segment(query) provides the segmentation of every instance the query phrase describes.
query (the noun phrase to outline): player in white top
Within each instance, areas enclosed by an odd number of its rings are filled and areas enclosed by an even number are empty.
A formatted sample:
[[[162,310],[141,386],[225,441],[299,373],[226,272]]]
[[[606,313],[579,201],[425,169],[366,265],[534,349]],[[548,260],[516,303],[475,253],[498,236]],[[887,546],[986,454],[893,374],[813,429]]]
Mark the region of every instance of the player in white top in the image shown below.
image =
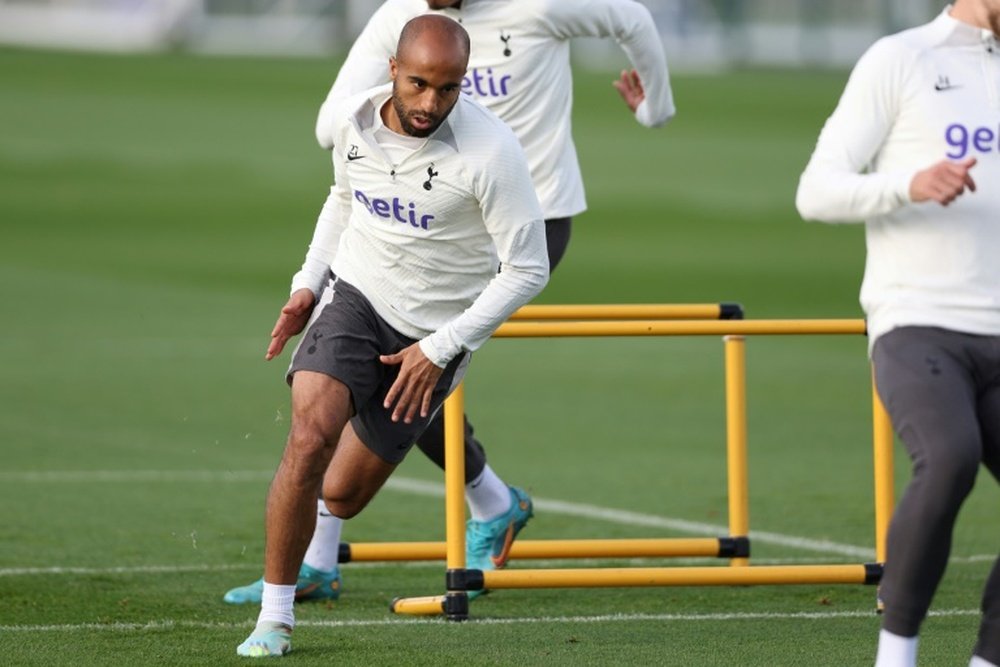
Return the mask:
[[[268,494],[264,583],[257,627],[236,652],[252,658],[287,654],[294,620],[293,607],[300,567],[313,531],[317,488],[331,514],[344,520],[358,514],[378,491],[462,376],[470,352],[484,343],[501,323],[543,289],[548,277],[543,220],[522,150],[515,136],[496,116],[459,93],[469,54],[468,35],[457,22],[442,16],[422,16],[405,24],[391,68],[392,83],[348,98],[335,115],[334,185],[320,216],[303,268],[293,279],[293,291],[274,328],[266,357],[274,358],[290,338],[306,328],[288,373],[292,397],[292,421],[286,448]]]
[[[577,37],[611,37],[618,42],[633,65],[614,84],[639,123],[651,127],[662,125],[675,114],[666,60],[655,24],[647,8],[631,0],[389,0],[376,11],[354,44],[319,112],[316,128],[318,142],[328,150],[336,144],[332,131],[337,104],[350,95],[388,81],[388,65],[402,26],[414,16],[426,14],[443,15],[458,20],[469,33],[473,47],[461,90],[494,112],[512,128],[525,149],[533,183],[544,213],[550,269],[556,268],[569,242],[572,218],[586,209],[584,190],[571,132],[572,86],[570,39]],[[522,489],[508,485],[489,467],[484,450],[467,419],[465,429],[466,497],[471,515],[467,530],[467,567],[488,570],[505,565],[511,541],[531,515],[530,499]],[[299,592],[300,599],[339,596],[338,551],[341,525],[319,502],[316,534],[305,557]],[[420,437],[416,445],[438,465],[444,467],[443,419],[439,416]],[[261,581],[227,591],[224,599],[231,603],[259,602]]]
[[[896,509],[889,529],[887,561],[879,590],[885,605],[876,664],[880,667],[915,665],[919,630],[948,561],[952,531],[959,508],[971,490],[981,464],[1000,481],[1000,97],[1000,0],[958,0],[933,22],[880,40],[857,63],[838,105],[824,127],[798,187],[797,207],[804,218],[831,222],[865,221],[867,256],[860,300],[865,310],[878,392],[913,463],[912,478]],[[971,666],[1000,665],[1000,560],[985,585],[982,622]]]

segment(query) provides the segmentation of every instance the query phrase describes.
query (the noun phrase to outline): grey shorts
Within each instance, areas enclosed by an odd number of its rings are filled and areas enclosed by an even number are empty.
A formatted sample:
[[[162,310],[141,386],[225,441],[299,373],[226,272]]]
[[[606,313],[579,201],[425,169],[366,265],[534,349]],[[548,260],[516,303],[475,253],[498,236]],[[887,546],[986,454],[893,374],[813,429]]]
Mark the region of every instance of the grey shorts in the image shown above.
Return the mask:
[[[461,354],[448,364],[434,389],[430,414],[426,419],[416,415],[410,424],[391,421],[391,410],[383,407],[384,398],[398,375],[399,366],[385,366],[379,359],[380,354],[393,354],[417,342],[393,329],[377,314],[369,301],[358,289],[342,280],[331,278],[321,297],[295,350],[286,378],[290,384],[294,373],[300,370],[320,372],[339,380],[350,389],[354,412],[351,423],[360,439],[371,451],[390,464],[400,462],[463,377],[470,357],[469,353]]]

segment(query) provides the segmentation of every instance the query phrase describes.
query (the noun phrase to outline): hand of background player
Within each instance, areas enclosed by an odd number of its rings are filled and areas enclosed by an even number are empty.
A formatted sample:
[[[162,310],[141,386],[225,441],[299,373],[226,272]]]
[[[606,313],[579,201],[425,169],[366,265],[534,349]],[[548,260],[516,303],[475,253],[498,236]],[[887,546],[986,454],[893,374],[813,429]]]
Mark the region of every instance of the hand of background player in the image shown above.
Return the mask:
[[[633,113],[635,113],[638,107],[645,98],[644,90],[637,72],[634,69],[630,71],[623,70],[619,79],[612,83]]]
[[[934,201],[946,206],[967,190],[976,192],[976,184],[968,172],[976,165],[977,161],[974,157],[958,162],[943,160],[936,163],[927,169],[917,172],[910,184],[910,197],[913,202]]]
[[[271,333],[271,338],[264,360],[269,360],[280,354],[288,340],[302,331],[310,316],[315,300],[314,293],[310,289],[304,288],[296,291],[291,295],[288,301],[282,309]]]
[[[443,371],[426,357],[417,342],[395,354],[380,356],[380,361],[387,365],[400,365],[399,375],[388,391],[384,401],[384,408],[393,410],[391,418],[393,422],[397,422],[402,418],[405,423],[411,424],[418,409],[421,417],[428,417],[433,391]]]

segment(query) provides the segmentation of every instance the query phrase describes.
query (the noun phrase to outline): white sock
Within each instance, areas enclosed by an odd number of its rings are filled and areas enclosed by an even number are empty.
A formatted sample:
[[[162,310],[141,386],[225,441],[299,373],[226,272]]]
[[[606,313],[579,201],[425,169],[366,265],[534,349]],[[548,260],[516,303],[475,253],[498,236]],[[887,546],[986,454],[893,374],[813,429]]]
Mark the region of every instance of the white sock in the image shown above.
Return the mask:
[[[271,584],[264,581],[263,588],[261,611],[258,617],[258,624],[265,622],[273,622],[282,623],[290,627],[294,627],[294,613],[293,609],[296,584],[284,585]]]
[[[991,662],[979,656],[974,655],[970,661],[969,667],[999,667]]]
[[[338,562],[340,537],[343,523],[343,519],[330,514],[323,500],[318,498],[317,505],[316,527],[304,558],[304,564],[323,572],[330,572],[337,568]]]
[[[483,521],[493,519],[503,514],[509,510],[512,503],[511,494],[508,486],[495,473],[487,463],[481,474],[465,486],[465,494],[469,507],[472,520]]]
[[[918,637],[903,637],[882,629],[880,633],[875,667],[915,667],[918,647]]]

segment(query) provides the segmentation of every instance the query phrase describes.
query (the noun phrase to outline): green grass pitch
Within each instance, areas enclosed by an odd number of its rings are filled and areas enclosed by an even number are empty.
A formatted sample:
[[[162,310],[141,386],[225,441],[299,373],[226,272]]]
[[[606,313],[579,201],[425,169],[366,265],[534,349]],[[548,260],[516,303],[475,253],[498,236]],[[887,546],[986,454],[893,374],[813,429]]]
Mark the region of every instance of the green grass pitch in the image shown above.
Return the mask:
[[[337,66],[325,60],[209,59],[178,55],[125,57],[0,50],[0,378],[0,663],[23,665],[237,665],[234,649],[251,627],[256,610],[223,605],[222,592],[260,576],[264,495],[287,429],[288,397],[282,378],[285,360],[262,362],[268,333],[305,249],[331,177],[328,155],[315,146],[311,124]],[[796,180],[845,80],[844,72],[740,71],[722,75],[673,77],[679,115],[667,128],[650,132],[631,121],[605,74],[577,76],[574,124],[591,210],[576,219],[569,253],[539,301],[544,303],[739,302],[753,318],[860,317],[857,295],[863,263],[863,229],[804,224],[793,209]],[[539,508],[525,538],[689,536],[678,522],[724,527],[726,510],[722,345],[715,336],[665,339],[496,340],[477,353],[467,385],[468,408],[498,473],[533,492]],[[873,588],[858,585],[500,591],[474,602],[468,624],[392,616],[387,605],[394,596],[442,593],[443,564],[345,565],[345,595],[336,604],[299,605],[293,665],[854,665],[872,664],[877,627]],[[864,339],[754,337],[747,342],[751,523],[756,563],[862,562],[873,547],[870,397]],[[922,665],[965,665],[975,636],[979,592],[997,547],[997,488],[985,473],[957,525],[951,565],[922,638]],[[443,539],[442,498],[391,485],[344,532],[349,541]],[[396,475],[440,485],[441,472],[413,454]],[[897,488],[907,477],[906,459],[897,450]]]

